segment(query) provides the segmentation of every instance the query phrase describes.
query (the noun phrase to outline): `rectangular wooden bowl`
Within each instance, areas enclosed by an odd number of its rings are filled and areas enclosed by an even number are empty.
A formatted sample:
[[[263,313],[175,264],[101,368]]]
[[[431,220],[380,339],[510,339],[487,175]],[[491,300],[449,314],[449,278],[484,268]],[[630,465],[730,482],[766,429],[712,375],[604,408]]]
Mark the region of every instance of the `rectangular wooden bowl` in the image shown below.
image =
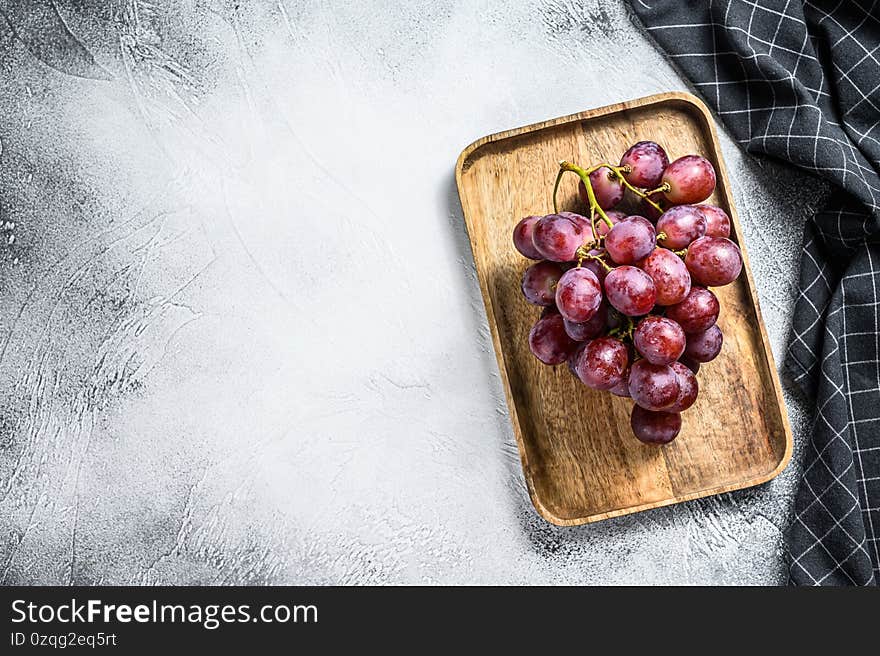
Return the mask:
[[[562,158],[586,166],[604,161],[616,162],[628,146],[640,140],[655,140],[666,148],[671,159],[690,153],[704,154],[717,169],[717,188],[708,202],[724,208],[732,218],[733,239],[745,247],[711,115],[700,99],[684,93],[666,93],[576,114],[484,137],[464,149],[457,163],[456,179],[529,494],[539,514],[554,525],[577,525],[760,484],[773,478],[789,463],[792,447],[791,432],[745,249],[743,273],[735,283],[715,290],[722,306],[719,321],[725,340],[721,355],[699,371],[700,395],[695,405],[683,414],[683,431],[673,443],[662,447],[643,445],[632,435],[629,424],[631,401],[588,389],[573,378],[565,365],[550,368],[537,361],[528,350],[527,336],[540,311],[523,300],[520,289],[521,274],[530,263],[512,248],[512,228],[522,216],[552,212],[552,184]],[[560,208],[585,212],[577,197],[577,175],[567,174],[560,189]]]

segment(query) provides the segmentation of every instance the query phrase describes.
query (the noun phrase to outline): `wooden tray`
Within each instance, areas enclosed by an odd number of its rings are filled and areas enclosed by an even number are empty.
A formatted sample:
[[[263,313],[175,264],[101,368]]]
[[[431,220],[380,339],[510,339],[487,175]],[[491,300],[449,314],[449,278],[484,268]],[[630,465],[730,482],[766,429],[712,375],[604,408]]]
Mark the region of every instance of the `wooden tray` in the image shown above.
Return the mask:
[[[512,248],[511,231],[522,216],[552,212],[552,186],[561,158],[587,166],[607,160],[615,163],[627,147],[638,140],[655,140],[666,148],[671,159],[690,153],[701,153],[714,164],[718,177],[715,194],[707,201],[725,209],[732,218],[733,239],[743,246],[742,235],[711,115],[699,99],[684,93],[666,93],[576,114],[484,137],[464,149],[456,166],[456,179],[529,493],[539,514],[554,525],[576,525],[756,485],[774,478],[788,463],[792,448],[791,432],[745,249],[743,273],[735,283],[715,290],[722,306],[719,321],[725,340],[721,355],[699,371],[700,395],[695,405],[683,415],[683,431],[672,444],[662,447],[643,445],[632,435],[629,425],[631,401],[587,389],[570,375],[565,365],[546,367],[530,354],[526,338],[540,311],[521,298],[521,273],[530,263]],[[568,174],[560,188],[560,209],[586,211],[576,196],[577,175]]]

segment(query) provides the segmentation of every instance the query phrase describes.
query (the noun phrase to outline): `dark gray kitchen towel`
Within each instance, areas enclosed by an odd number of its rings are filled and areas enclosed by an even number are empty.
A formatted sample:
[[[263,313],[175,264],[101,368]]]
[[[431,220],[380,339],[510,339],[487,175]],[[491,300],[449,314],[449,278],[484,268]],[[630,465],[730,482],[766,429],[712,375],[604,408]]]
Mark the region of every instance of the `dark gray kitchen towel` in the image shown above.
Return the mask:
[[[880,581],[880,298],[880,23],[880,0],[629,0],[633,11],[649,34],[710,105],[742,147],[751,153],[769,156],[806,170],[833,184],[835,190],[828,206],[814,215],[805,228],[800,283],[786,363],[789,372],[815,403],[815,414],[795,506],[795,516],[786,536],[791,582],[806,585],[871,585]]]

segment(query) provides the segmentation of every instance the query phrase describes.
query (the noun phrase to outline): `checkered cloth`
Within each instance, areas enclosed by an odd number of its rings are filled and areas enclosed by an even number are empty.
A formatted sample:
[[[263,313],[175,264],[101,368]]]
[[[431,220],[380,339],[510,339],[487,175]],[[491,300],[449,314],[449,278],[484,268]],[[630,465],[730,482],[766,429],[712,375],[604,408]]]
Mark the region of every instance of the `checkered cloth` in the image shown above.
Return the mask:
[[[768,155],[820,176],[836,187],[831,201],[806,226],[801,265],[800,290],[786,362],[788,370],[817,405],[805,459],[805,469],[796,501],[795,517],[787,535],[791,582],[798,584],[868,585],[880,582],[880,296],[880,39],[880,2],[876,0],[630,0],[631,7],[652,37],[708,101],[742,147],[751,153]]]

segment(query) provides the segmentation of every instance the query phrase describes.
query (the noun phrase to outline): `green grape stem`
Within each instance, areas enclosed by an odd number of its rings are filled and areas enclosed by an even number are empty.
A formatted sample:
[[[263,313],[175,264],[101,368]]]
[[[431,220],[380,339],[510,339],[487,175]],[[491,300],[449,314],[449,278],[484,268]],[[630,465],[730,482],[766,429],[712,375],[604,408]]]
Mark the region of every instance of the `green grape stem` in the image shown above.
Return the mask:
[[[645,192],[648,196],[652,195],[656,193],[665,192],[670,192],[671,188],[668,182],[663,182],[661,186],[651,191]]]
[[[597,166],[587,170],[564,160],[560,162],[560,171],[557,177],[557,183],[554,189],[554,211],[556,208],[556,194],[558,187],[558,183],[562,173],[566,171],[570,171],[576,173],[580,178],[584,184],[587,192],[591,215],[594,211],[605,221],[609,228],[613,227],[613,223],[604,211],[599,205],[597,200],[589,178],[590,174],[602,166]]]
[[[608,166],[612,171],[621,181],[625,187],[643,199],[657,211],[661,213],[663,212],[662,208],[648,196],[655,192],[644,192],[631,184],[624,175],[624,173],[629,173],[633,170],[628,165],[620,167],[614,167]]]
[[[581,266],[584,260],[595,260],[603,267],[606,272],[610,272],[614,269],[604,261],[600,255],[596,255],[589,252],[591,249],[597,245],[594,241],[593,243],[579,247],[576,253],[578,260],[578,266]]]
[[[553,189],[552,202],[553,200],[553,209],[555,214],[558,214],[557,194],[561,179],[565,171],[565,170],[561,168],[557,174]]]
[[[624,326],[619,326],[610,330],[608,333],[609,336],[616,337],[622,339],[631,339],[635,324],[632,318],[619,312],[619,316],[624,320],[625,324]]]
[[[591,173],[603,168],[608,168],[610,178],[617,177],[626,188],[640,197],[658,212],[662,214],[663,210],[659,205],[648,196],[659,190],[646,193],[629,183],[624,174],[630,173],[632,169],[628,166],[615,166],[605,163],[599,164],[586,169],[564,160],[560,164],[560,168],[556,178],[553,190],[553,202],[554,212],[558,213],[557,194],[562,175],[566,170],[577,174],[586,188],[591,215],[595,213],[611,228],[613,224],[603,209],[599,205],[589,177]],[[668,187],[665,182],[663,187]],[[660,191],[665,189],[661,186]]]
[[[600,243],[604,239],[602,235],[599,234],[596,219],[597,214],[594,208],[590,208],[590,220],[592,232],[595,239]]]

